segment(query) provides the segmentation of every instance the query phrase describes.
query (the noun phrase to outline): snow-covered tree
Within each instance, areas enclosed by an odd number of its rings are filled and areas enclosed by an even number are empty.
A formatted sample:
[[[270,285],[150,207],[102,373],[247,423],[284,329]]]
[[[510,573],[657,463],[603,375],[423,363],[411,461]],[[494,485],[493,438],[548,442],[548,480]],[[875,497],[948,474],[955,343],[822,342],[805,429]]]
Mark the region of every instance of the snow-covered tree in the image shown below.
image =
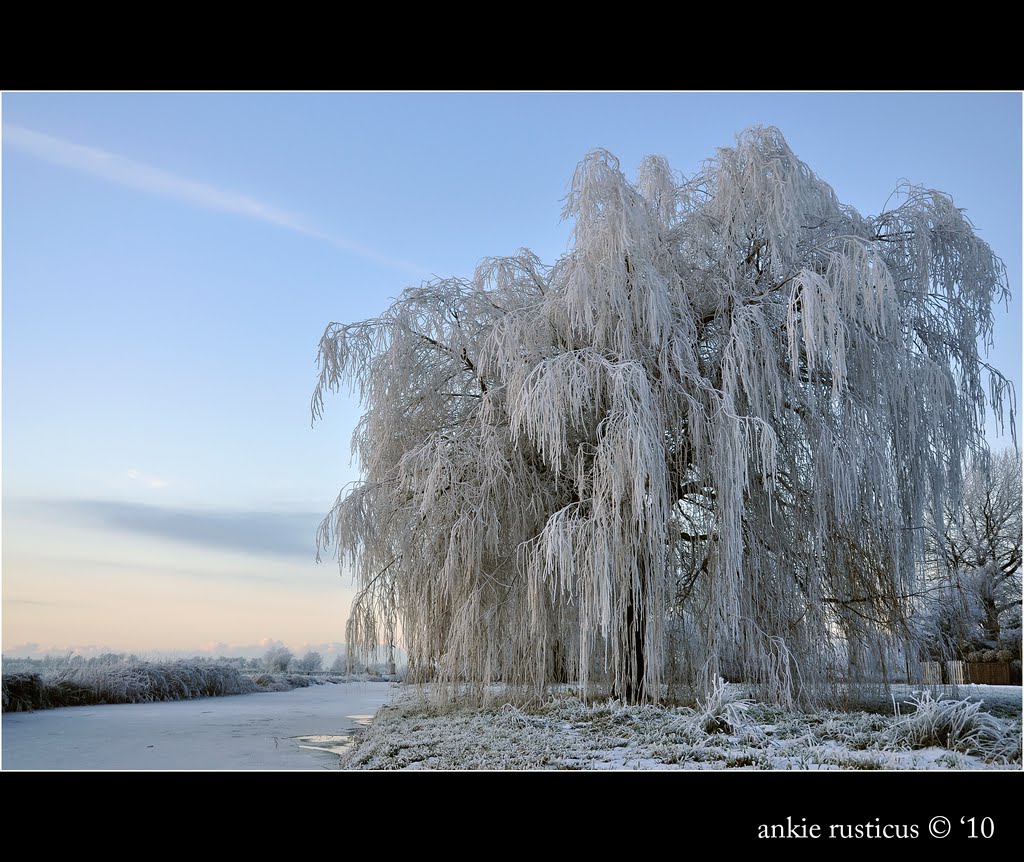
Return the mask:
[[[962,506],[952,508],[947,515],[944,547],[947,567],[958,579],[963,589],[972,594],[980,611],[981,642],[993,648],[1003,645],[1003,628],[1019,629],[1021,613],[1022,512],[1021,459],[1018,451],[1004,450],[993,457],[990,464],[976,465],[968,475],[962,496]]]
[[[1022,492],[1021,479],[1021,457],[1018,451],[1006,449],[990,458],[979,458],[966,473],[961,496],[946,502],[942,530],[931,543],[927,574],[933,589],[924,605],[924,633],[933,653],[960,659],[972,651],[1007,649],[1019,655],[1021,635]]]
[[[270,647],[265,654],[263,660],[265,668],[271,672],[287,672],[294,658],[293,653],[282,645]]]
[[[295,670],[310,672],[315,672],[321,669],[323,660],[320,653],[312,650],[306,652],[301,659],[296,659],[292,665]]]
[[[960,486],[962,457],[984,446],[979,422],[989,404],[1001,423],[1010,389],[978,353],[992,331],[994,303],[1009,296],[1005,268],[946,194],[902,184],[877,217],[859,215],[792,153],[777,129],[755,127],[715,154],[692,179],[676,177],[662,157],[647,157],[630,183],[611,153],[589,152],[573,176],[563,215],[575,222],[571,251],[549,268],[528,251],[483,261],[472,278],[439,280],[408,289],[378,319],[328,326],[320,344],[313,417],[321,415],[325,394],[349,382],[367,406],[352,441],[364,478],[342,494],[317,534],[320,548],[334,546],[354,569],[358,590],[347,629],[350,647],[371,649],[400,637],[409,653],[409,677],[477,691],[496,680],[539,693],[552,681],[572,680],[631,701],[659,698],[663,683],[705,684],[717,674],[747,680],[779,702],[826,697],[833,687],[878,674],[902,637],[927,513]]]

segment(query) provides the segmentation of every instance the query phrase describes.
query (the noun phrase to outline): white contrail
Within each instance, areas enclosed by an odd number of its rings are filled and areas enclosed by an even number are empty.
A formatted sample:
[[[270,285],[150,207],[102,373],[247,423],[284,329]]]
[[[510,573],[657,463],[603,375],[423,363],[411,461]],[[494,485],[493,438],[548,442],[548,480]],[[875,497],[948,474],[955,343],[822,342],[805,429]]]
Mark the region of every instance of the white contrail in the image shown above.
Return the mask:
[[[220,189],[210,185],[178,176],[108,151],[82,145],[20,126],[5,124],[3,128],[3,142],[36,158],[150,194],[172,199],[206,209],[226,212],[275,225],[325,242],[376,263],[422,277],[428,272],[426,268],[391,257],[342,237],[334,236],[313,228],[298,216],[246,195]]]

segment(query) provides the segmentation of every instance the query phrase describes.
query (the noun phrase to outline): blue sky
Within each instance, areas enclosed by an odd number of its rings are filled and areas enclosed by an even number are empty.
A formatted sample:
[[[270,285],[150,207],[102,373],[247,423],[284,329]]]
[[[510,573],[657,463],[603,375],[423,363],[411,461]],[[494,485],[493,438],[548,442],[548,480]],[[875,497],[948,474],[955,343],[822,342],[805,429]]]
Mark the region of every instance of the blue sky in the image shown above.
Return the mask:
[[[2,94],[3,528],[3,649],[12,654],[80,648],[149,651],[256,651],[275,641],[327,650],[341,640],[351,588],[332,562],[314,564],[314,529],[344,483],[354,478],[347,444],[359,407],[345,396],[332,399],[325,419],[310,427],[316,343],[326,323],[375,316],[405,287],[435,275],[469,275],[480,258],[528,247],[550,263],[565,251],[571,226],[559,222],[563,195],[576,163],[591,147],[607,147],[629,172],[649,153],[663,153],[676,170],[689,174],[748,124],[777,124],[796,153],[862,213],[877,213],[901,177],[948,192],[1007,264],[1015,296],[1008,312],[1000,310],[992,361],[1021,386],[1021,95],[1003,94]]]

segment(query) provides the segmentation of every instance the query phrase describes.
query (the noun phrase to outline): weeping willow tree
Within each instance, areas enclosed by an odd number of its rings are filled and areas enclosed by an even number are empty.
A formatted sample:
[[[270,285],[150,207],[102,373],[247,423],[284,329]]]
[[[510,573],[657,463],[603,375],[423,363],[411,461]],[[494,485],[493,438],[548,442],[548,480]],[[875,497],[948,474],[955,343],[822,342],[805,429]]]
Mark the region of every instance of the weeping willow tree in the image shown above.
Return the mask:
[[[483,261],[471,279],[439,280],[409,289],[375,320],[328,326],[320,343],[313,418],[322,415],[325,394],[348,383],[367,407],[352,441],[364,478],[343,492],[318,533],[318,550],[333,547],[358,583],[347,631],[353,649],[403,641],[413,677],[470,694],[499,682],[533,694],[564,680],[631,701],[658,699],[670,684],[696,685],[718,673],[759,686],[763,695],[788,704],[884,675],[888,658],[908,634],[906,615],[928,512],[942,512],[936,501],[956,496],[964,455],[984,447],[980,426],[988,403],[1001,423],[1012,390],[978,351],[993,329],[993,304],[1009,296],[1005,268],[945,194],[902,184],[879,216],[862,217],[794,155],[776,128],[753,128],[708,161],[694,178],[681,180],[661,157],[646,158],[632,183],[608,151],[591,151],[575,170],[563,214],[575,223],[569,252],[549,268],[528,251]]]

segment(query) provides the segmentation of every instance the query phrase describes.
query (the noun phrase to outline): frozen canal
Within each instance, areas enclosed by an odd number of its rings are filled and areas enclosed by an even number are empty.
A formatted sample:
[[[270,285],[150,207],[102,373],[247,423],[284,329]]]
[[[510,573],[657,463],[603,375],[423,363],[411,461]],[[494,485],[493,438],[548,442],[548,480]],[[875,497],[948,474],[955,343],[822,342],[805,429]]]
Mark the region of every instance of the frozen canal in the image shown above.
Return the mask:
[[[9,713],[2,716],[2,769],[80,770],[300,770],[338,768],[337,747],[344,744],[347,735],[393,697],[393,684],[365,682],[311,686],[286,692],[263,693],[171,702],[71,707],[28,713]]]

